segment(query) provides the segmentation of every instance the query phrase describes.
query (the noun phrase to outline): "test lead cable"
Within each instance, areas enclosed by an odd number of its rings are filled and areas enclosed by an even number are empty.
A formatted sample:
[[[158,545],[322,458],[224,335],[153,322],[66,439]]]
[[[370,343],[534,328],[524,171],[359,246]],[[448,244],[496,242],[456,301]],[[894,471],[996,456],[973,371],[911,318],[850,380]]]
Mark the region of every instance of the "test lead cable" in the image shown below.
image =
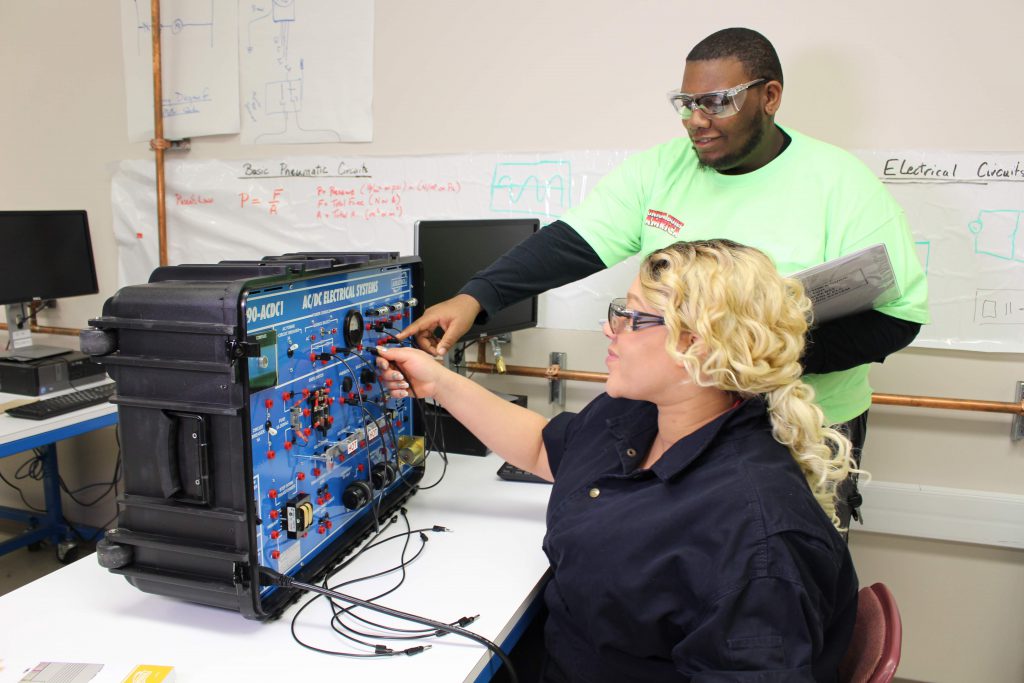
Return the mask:
[[[260,564],[258,568],[263,583],[284,588],[294,588],[350,603],[400,619],[417,623],[478,642],[493,652],[508,669],[510,683],[519,683],[511,660],[497,644],[471,631],[445,623],[380,605],[313,584],[300,581]],[[422,646],[407,654],[417,654],[430,646]]]

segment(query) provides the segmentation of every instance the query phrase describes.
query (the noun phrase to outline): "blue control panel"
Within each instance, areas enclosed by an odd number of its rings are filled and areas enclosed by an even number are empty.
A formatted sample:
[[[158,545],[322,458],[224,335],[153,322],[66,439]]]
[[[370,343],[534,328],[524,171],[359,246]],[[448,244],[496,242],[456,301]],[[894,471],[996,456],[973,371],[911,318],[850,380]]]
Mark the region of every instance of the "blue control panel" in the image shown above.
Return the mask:
[[[247,341],[260,349],[248,358],[253,500],[258,520],[256,528],[259,563],[292,575],[332,545],[357,520],[375,511],[385,497],[402,488],[411,489],[410,469],[422,466],[423,448],[412,435],[412,400],[391,398],[382,390],[372,349],[387,342],[409,323],[415,305],[412,267],[407,264],[331,275],[249,290],[244,299]],[[275,589],[263,586],[262,595]]]

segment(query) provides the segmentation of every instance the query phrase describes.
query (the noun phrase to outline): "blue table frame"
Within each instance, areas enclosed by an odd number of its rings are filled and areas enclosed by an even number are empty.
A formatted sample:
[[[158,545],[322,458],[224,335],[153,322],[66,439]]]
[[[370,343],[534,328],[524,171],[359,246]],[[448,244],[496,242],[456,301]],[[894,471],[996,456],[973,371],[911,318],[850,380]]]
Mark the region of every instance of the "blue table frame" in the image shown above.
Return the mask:
[[[111,406],[107,406],[108,411],[96,416],[94,407],[52,419],[57,423],[53,428],[20,438],[17,434],[0,436],[0,459],[40,447],[42,455],[45,512],[28,511],[16,508],[0,506],[0,518],[18,521],[27,525],[28,529],[19,535],[0,544],[0,555],[49,539],[58,549],[58,558],[64,561],[59,544],[75,539],[75,535],[93,537],[103,531],[87,527],[68,524],[63,517],[56,445],[59,441],[117,424],[117,411]],[[80,413],[87,416],[77,420],[73,419]],[[16,420],[5,416],[3,420]]]

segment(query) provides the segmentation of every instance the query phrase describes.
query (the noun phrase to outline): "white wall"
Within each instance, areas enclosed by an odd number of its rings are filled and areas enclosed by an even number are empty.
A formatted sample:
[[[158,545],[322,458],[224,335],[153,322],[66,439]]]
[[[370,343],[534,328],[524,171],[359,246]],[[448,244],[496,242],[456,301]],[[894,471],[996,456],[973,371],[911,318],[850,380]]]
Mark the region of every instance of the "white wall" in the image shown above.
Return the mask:
[[[645,147],[683,133],[662,95],[680,82],[684,56],[694,42],[720,27],[740,24],[761,30],[776,44],[787,76],[781,122],[844,147],[1024,151],[1024,90],[1019,67],[1024,5],[1017,0],[981,0],[977,2],[864,0],[858,3],[740,0],[716,4],[661,0],[521,0],[517,3],[378,0],[376,12],[374,143],[322,145],[323,152],[338,156]],[[85,208],[90,212],[102,294],[63,301],[42,323],[81,328],[115,289],[116,271],[109,194],[110,164],[121,159],[152,158],[146,144],[127,144],[117,2],[113,0],[0,0],[0,209]],[[859,533],[855,529],[851,544],[863,583],[883,580],[894,589],[903,610],[906,638],[901,677],[931,681],[1024,681],[1024,622],[1017,614],[1024,601],[1024,552]],[[865,465],[881,480],[1024,494],[1024,445],[1009,442],[1010,418],[999,416],[879,407],[872,410]],[[1009,401],[1024,369],[1020,355],[907,350],[877,367],[873,375],[876,391]],[[546,365],[549,350],[567,351],[570,368],[603,371],[603,343],[599,334],[538,331],[516,335],[509,363]],[[108,434],[77,441],[61,458],[71,486],[108,478],[114,439]],[[234,135],[193,140],[192,158],[232,158],[310,153],[302,146],[242,147]],[[543,381],[506,378],[496,383],[531,395],[532,405],[542,407]],[[571,405],[580,405],[600,387],[570,382]],[[70,506],[71,517],[101,523],[113,509],[83,511]],[[10,458],[0,468],[9,474],[24,458]],[[3,503],[16,501],[9,491],[0,491]]]

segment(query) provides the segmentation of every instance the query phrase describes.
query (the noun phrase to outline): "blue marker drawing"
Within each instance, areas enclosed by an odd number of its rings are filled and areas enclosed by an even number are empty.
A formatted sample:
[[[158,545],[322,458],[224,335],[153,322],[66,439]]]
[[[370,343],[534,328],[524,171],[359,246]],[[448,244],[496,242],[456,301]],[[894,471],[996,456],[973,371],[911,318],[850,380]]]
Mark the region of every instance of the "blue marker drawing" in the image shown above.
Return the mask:
[[[202,103],[213,101],[207,86],[200,93],[194,94],[186,93],[176,90],[169,96],[162,99],[162,104],[163,116],[167,118],[177,116],[194,114],[198,114],[202,112]]]
[[[211,48],[214,44],[214,13],[213,0],[194,0],[190,3],[181,3],[175,6],[178,10],[187,11],[193,16],[187,17],[177,16],[168,23],[161,21],[161,42],[176,37],[187,29],[208,29]],[[203,112],[202,104],[213,101],[207,86],[196,92],[173,91],[170,95],[165,95],[162,100],[162,110],[164,118],[199,114]],[[134,0],[136,19],[136,43],[138,55],[151,49],[151,12],[147,4],[145,15],[139,6],[139,0]]]
[[[995,257],[999,259],[1024,263],[1024,233],[1021,229],[1023,210],[980,210],[977,219],[969,222],[967,227],[974,236],[974,253]]]
[[[931,242],[928,240],[921,240],[919,241],[915,241],[915,248],[919,261],[922,265],[923,270],[926,276],[928,274],[930,261]]]
[[[304,126],[301,118],[304,93],[305,58],[301,56],[296,57],[291,54],[291,26],[298,23],[295,0],[273,0],[271,12],[266,12],[263,7],[252,6],[253,18],[247,23],[248,37],[247,53],[251,54],[272,45],[274,69],[278,70],[283,78],[265,82],[262,102],[257,91],[252,91],[245,104],[245,109],[254,122],[267,122],[272,116],[277,124],[274,130],[257,135],[253,142],[264,144],[275,142],[332,142],[341,141],[341,136],[336,130],[308,128]],[[271,19],[274,32],[271,36],[271,45],[254,45],[252,31],[254,23],[267,18]]]
[[[284,81],[270,82],[266,84],[266,113],[271,114],[278,114],[297,113],[301,111],[303,80],[286,80]]]
[[[537,162],[502,162],[495,165],[490,190],[490,210],[500,213],[523,213],[556,217],[572,206],[572,174],[570,161],[541,161]]]
[[[176,17],[169,24],[163,21],[164,14],[160,24],[160,31],[162,40],[168,35],[175,36],[190,28],[207,28],[209,32],[210,47],[214,46],[214,13],[213,0],[195,0],[187,5],[189,11],[201,10],[203,15],[207,14],[205,5],[208,4],[208,16]],[[134,0],[134,6],[136,18],[136,40],[137,54],[141,55],[145,51],[151,50],[152,38],[150,37],[152,13],[149,2],[145,3],[144,10],[139,9],[140,0]],[[180,9],[185,9],[186,5],[178,5]]]

